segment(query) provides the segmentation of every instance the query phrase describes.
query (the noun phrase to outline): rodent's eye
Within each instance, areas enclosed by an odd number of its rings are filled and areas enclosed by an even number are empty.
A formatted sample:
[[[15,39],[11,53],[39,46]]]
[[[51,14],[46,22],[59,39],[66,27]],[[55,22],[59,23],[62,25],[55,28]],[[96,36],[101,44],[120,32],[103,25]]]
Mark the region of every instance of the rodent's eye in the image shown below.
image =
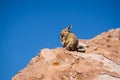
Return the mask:
[[[64,29],[66,30],[61,31],[63,32],[67,32],[69,30]]]

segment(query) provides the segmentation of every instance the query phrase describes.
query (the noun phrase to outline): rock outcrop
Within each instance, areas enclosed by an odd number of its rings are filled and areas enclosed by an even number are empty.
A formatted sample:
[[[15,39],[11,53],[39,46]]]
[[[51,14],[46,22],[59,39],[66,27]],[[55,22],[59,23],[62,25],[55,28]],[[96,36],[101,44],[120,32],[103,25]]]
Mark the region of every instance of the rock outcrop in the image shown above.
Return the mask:
[[[84,46],[86,50],[86,52],[69,51],[63,48],[47,49],[45,49],[41,50],[39,54],[31,60],[27,67],[17,73],[12,79],[13,80],[120,80],[120,28],[116,29],[113,29],[103,33],[99,35],[92,39],[88,40],[79,40],[79,44]]]

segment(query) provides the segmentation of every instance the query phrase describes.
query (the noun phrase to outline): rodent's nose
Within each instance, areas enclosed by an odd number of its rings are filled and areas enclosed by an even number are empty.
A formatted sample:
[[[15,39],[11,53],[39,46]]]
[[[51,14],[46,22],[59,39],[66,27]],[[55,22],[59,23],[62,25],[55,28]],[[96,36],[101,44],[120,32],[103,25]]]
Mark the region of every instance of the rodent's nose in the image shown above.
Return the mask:
[[[60,34],[60,37],[63,37],[63,34]]]

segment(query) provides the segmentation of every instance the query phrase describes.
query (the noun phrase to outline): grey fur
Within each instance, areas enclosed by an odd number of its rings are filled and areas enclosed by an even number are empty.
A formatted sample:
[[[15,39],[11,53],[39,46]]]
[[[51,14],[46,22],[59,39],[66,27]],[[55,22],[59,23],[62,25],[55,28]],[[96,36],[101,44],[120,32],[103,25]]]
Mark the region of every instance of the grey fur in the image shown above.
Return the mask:
[[[68,50],[73,51],[77,50],[78,42],[78,41],[77,37],[74,33],[70,32],[70,30],[72,27],[73,26],[68,26],[68,27],[62,30],[60,34],[60,38],[62,42],[63,47],[67,49]]]
[[[79,46],[78,43],[78,39],[76,35],[74,33],[70,32],[70,30],[72,27],[73,26],[68,26],[68,27],[62,30],[60,34],[60,37],[63,47],[70,51],[74,51],[85,52],[85,50],[83,46]]]

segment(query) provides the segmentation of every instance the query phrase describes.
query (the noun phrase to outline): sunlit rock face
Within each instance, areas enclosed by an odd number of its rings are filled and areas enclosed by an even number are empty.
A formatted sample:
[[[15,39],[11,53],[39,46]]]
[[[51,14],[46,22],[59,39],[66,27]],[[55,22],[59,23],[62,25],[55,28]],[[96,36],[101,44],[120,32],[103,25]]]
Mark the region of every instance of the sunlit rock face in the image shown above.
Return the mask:
[[[113,29],[103,33],[97,36],[92,39],[88,40],[79,40],[79,44],[83,46],[84,46],[85,50],[86,50],[85,52],[69,51],[63,48],[47,49],[42,49],[38,55],[35,56],[37,57],[32,58],[28,65],[22,70],[17,73],[12,79],[13,80],[120,80],[120,30],[119,28],[117,29]]]

